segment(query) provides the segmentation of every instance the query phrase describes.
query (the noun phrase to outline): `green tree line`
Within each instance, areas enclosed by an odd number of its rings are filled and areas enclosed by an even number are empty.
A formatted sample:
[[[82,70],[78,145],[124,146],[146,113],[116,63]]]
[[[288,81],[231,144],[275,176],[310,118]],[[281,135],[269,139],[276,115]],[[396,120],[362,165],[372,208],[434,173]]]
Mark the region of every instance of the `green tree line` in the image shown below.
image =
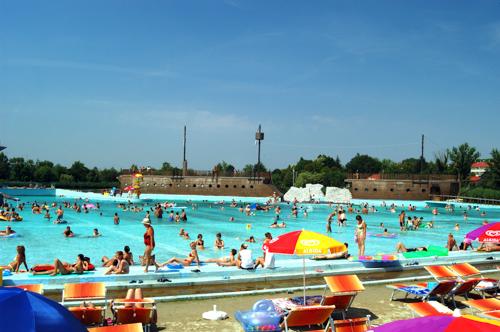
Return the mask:
[[[238,170],[230,163],[223,161],[214,166],[213,170],[220,176],[253,176],[257,174],[271,173],[272,182],[284,193],[293,185],[301,188],[307,183],[318,183],[328,186],[344,187],[344,181],[348,173],[428,174],[454,174],[461,183],[461,194],[469,196],[500,199],[500,151],[494,148],[486,159],[490,166],[477,184],[469,181],[471,165],[481,157],[476,148],[465,143],[435,154],[432,160],[416,158],[408,158],[398,162],[388,159],[381,159],[365,154],[358,153],[343,166],[339,158],[322,154],[311,160],[301,158],[295,163],[281,169],[268,170],[263,164],[255,165],[249,164]],[[99,169],[86,167],[81,161],[75,161],[69,168],[49,161],[35,161],[18,157],[9,159],[5,154],[0,153],[0,182],[28,182],[51,183],[61,186],[94,187],[104,187],[117,184],[117,177],[122,172],[112,168]],[[182,174],[182,169],[173,166],[168,162],[164,162],[159,169],[149,169],[150,174],[161,174],[178,175]],[[128,171],[134,171],[141,170],[136,165],[132,165]],[[189,174],[195,174],[194,170],[189,170]]]
[[[63,187],[105,187],[118,184],[117,178],[120,172],[114,168],[107,168],[101,169],[95,168],[89,168],[82,162],[76,161],[69,167],[54,163],[46,160],[42,161],[35,161],[18,157],[8,158],[4,153],[0,153],[0,180],[5,183],[25,183],[34,182],[48,184],[56,184]],[[75,186],[74,184],[81,184]]]

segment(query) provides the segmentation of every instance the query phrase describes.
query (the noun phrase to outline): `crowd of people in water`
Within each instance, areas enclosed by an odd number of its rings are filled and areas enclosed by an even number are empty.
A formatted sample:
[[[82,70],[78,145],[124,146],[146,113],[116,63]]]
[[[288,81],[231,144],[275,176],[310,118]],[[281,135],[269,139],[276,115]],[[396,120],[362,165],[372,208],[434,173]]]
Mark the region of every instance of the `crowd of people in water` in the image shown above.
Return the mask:
[[[215,250],[230,249],[227,256],[200,260],[199,250],[204,250],[207,246],[201,232],[193,240],[185,227],[179,229],[178,237],[189,241],[189,251],[185,257],[172,257],[162,262],[158,260],[154,251],[156,246],[155,233],[152,223],[152,216],[158,220],[164,218],[173,223],[185,224],[189,221],[186,208],[178,209],[173,202],[156,203],[151,206],[128,203],[118,203],[116,208],[124,212],[143,213],[142,220],[144,227],[143,241],[144,253],[135,260],[129,246],[115,252],[112,257],[102,256],[100,264],[105,270],[104,274],[128,274],[132,265],[140,264],[145,272],[149,272],[151,267],[157,270],[179,266],[199,266],[206,263],[213,263],[222,267],[233,266],[241,269],[270,268],[274,267],[274,256],[267,251],[267,245],[273,238],[270,232],[265,232],[262,244],[262,253],[255,258],[248,244],[258,242],[252,234],[245,239],[239,248],[227,248],[220,232],[215,235],[213,246]],[[326,217],[326,234],[332,233],[332,222],[340,229],[347,226],[349,217],[354,216],[354,240],[357,246],[359,256],[364,256],[368,232],[368,228],[365,216],[384,209],[398,215],[400,232],[418,231],[425,228],[430,229],[434,228],[434,222],[425,220],[423,216],[418,216],[416,207],[411,205],[407,206],[388,205],[384,201],[378,208],[367,203],[357,206],[351,204],[341,205],[330,204],[331,211]],[[64,217],[66,210],[70,209],[77,213],[88,213],[94,210],[102,216],[101,207],[98,201],[94,204],[85,200],[72,202],[66,201],[61,203],[41,204],[37,202],[28,203],[18,202],[16,206],[6,203],[0,208],[0,217],[7,221],[23,220],[17,211],[23,212],[27,206],[31,205],[31,213],[43,215],[46,220],[53,220],[53,224],[68,224]],[[2,268],[15,272],[30,271],[34,274],[62,275],[71,274],[79,274],[94,270],[95,266],[90,259],[82,254],[77,255],[74,263],[64,262],[57,258],[50,264],[33,266],[29,270],[26,260],[26,248],[21,245],[16,247],[16,255],[13,261]],[[282,216],[282,207],[270,201],[265,204],[244,204],[233,200],[228,206],[237,210],[243,215],[249,217],[261,211],[266,212],[274,211],[274,216],[269,228],[286,228],[287,224]],[[451,232],[444,247],[450,251],[461,250],[500,251],[500,245],[492,243],[481,244],[478,248],[474,248],[471,240],[466,238],[459,244]],[[298,201],[290,202],[290,215],[286,218],[308,218],[308,209],[301,206]],[[407,247],[399,241],[395,249],[396,253],[416,251],[426,251],[428,247]],[[374,235],[381,237],[396,237],[397,233],[389,233],[385,224],[380,222]],[[315,256],[311,259],[338,259],[347,258],[351,255],[346,252]],[[0,237],[16,235],[16,231],[9,224],[4,230],[0,230]],[[69,225],[62,231],[63,237],[70,238],[76,236]],[[203,202],[211,207],[215,206],[224,211],[226,203],[223,201],[215,203]],[[119,212],[114,212],[113,225],[120,225]],[[100,237],[101,233],[94,227],[88,237]],[[193,211],[198,208],[198,203],[188,202]],[[453,207],[445,206],[446,213],[455,213]],[[468,221],[468,210],[463,211],[464,221]],[[430,211],[434,216],[440,213],[436,207]],[[457,223],[453,230],[458,231],[461,226]],[[230,217],[229,222],[234,222],[236,218]],[[251,230],[251,224],[247,224],[247,230]],[[481,217],[487,216],[483,210]],[[344,244],[348,249],[348,243]]]

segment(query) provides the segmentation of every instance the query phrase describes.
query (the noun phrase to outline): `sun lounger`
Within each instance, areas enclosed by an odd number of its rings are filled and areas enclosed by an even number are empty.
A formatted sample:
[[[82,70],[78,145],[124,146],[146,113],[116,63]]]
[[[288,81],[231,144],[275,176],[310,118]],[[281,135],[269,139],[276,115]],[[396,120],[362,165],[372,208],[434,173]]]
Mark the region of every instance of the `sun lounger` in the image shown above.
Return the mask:
[[[117,299],[113,301],[112,309],[116,323],[117,324],[126,324],[141,323],[145,328],[146,332],[150,330],[151,325],[153,322],[153,318],[156,314],[156,309],[155,300],[148,298],[142,299]]]
[[[358,318],[342,320],[334,320],[333,323],[333,332],[367,332],[370,327],[370,322],[369,318],[362,317],[364,318]]]
[[[479,315],[483,317],[491,319],[500,320],[500,310],[494,310],[496,311],[484,312],[480,314]]]
[[[447,280],[454,279],[458,281],[464,282],[469,281],[474,279],[480,281],[475,285],[474,290],[480,292],[484,299],[485,293],[489,293],[498,291],[498,281],[494,279],[479,278],[467,279],[467,277],[473,276],[480,275],[480,271],[471,265],[467,263],[463,263],[459,264],[456,264],[449,267],[440,265],[430,266],[423,267],[438,281],[443,280]]]
[[[345,319],[347,312],[351,306],[357,294],[365,290],[363,285],[357,275],[336,275],[332,276],[328,276],[324,277],[327,286],[332,294],[327,296],[326,293],[326,287],[321,304],[326,306],[335,305],[335,312],[339,312],[342,314],[342,318]]]
[[[478,279],[471,279],[469,280],[463,281],[459,281],[455,287],[448,293],[447,297],[452,301],[454,306],[456,307],[455,296],[459,295],[464,296],[467,301],[468,299],[468,294],[475,289],[476,285],[481,281]]]
[[[89,328],[88,331],[91,332],[143,332],[143,329],[142,324],[138,323],[134,323],[136,324],[129,324],[119,325],[109,326],[99,327]]]
[[[460,276],[452,270],[446,266],[440,265],[434,265],[432,266],[424,266],[424,267],[435,279],[439,281],[444,280],[456,279]]]
[[[386,287],[393,290],[390,300],[394,300],[394,296],[396,291],[400,291],[405,293],[405,297],[406,299],[409,295],[413,295],[417,298],[422,298],[422,301],[426,301],[434,296],[439,298],[443,303],[445,297],[450,293],[457,284],[457,281],[453,280],[446,280],[436,283],[421,283],[413,285],[403,284],[399,284],[387,285]]]
[[[429,302],[424,302],[408,303],[407,306],[411,309],[413,313],[420,317],[434,315],[452,315],[454,312],[447,307],[440,303],[436,301],[427,301]]]
[[[345,319],[348,310],[351,306],[357,294],[365,289],[358,277],[355,275],[336,275],[332,276],[324,277],[326,284],[325,290],[323,295],[307,296],[305,304],[302,296],[291,299],[291,300],[298,305],[312,305],[335,306],[334,313],[339,312],[341,313],[343,319]],[[326,295],[326,291],[329,288],[332,293],[331,295]]]
[[[466,279],[474,278],[479,279],[480,282],[476,285],[475,290],[479,292],[484,299],[486,293],[492,294],[496,295],[499,289],[499,285],[500,281],[495,279],[483,277],[480,271],[469,263],[460,263],[449,266],[449,268],[461,278]]]
[[[489,298],[485,299],[481,299],[464,301],[464,304],[478,311],[482,312],[491,311],[495,311],[500,310],[500,300],[499,300],[495,298]]]
[[[62,302],[63,306],[67,301],[74,301],[82,303],[89,301],[104,300],[104,307],[96,306],[79,306],[70,307],[69,311],[86,326],[102,324],[106,307],[106,288],[104,283],[99,282],[97,283],[89,283],[65,284],[63,289]]]
[[[24,291],[29,291],[43,295],[43,284],[28,284],[24,285],[8,286],[6,287],[14,288],[18,288],[26,290]]]
[[[285,332],[288,332],[290,327],[294,327],[315,326],[322,325],[326,323],[325,327],[321,331],[328,331],[332,325],[332,321],[331,316],[335,308],[334,306],[310,306],[308,307],[298,307],[292,310],[285,316],[283,321],[282,326]]]

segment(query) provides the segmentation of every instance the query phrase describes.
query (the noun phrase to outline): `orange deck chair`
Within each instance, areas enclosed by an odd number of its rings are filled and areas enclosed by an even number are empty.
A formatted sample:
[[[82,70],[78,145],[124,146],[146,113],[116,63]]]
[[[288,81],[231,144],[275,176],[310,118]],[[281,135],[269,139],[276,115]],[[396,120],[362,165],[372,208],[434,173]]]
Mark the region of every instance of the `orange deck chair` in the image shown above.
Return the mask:
[[[335,312],[339,312],[342,314],[342,318],[345,319],[348,310],[351,306],[357,294],[365,290],[363,285],[357,275],[334,275],[324,277],[326,284],[325,290],[321,304],[325,306],[335,306]],[[325,295],[328,287],[331,292],[331,295]]]
[[[449,292],[448,297],[452,300],[453,304],[456,308],[455,296],[460,295],[460,296],[464,296],[467,301],[469,299],[468,294],[474,290],[477,285],[480,281],[479,279],[468,279],[470,280],[463,281],[458,283],[456,287],[455,287]]]
[[[444,280],[456,279],[460,276],[455,272],[446,266],[440,265],[431,265],[429,266],[424,266],[424,267],[435,279],[439,281]]]
[[[484,312],[480,314],[480,316],[491,319],[500,320],[500,310],[495,310],[497,311]]]
[[[43,295],[43,285],[41,284],[24,284],[26,285],[22,285],[8,286],[6,287],[13,288],[18,288],[26,290],[24,291],[29,291]]]
[[[454,272],[460,277],[464,279],[476,278],[480,282],[476,285],[475,290],[477,291],[485,298],[486,293],[497,295],[500,285],[500,281],[496,279],[483,277],[480,271],[469,263],[460,263],[449,266],[450,269]]]
[[[481,299],[464,301],[464,305],[465,304],[471,308],[481,312],[491,311],[495,311],[500,310],[500,300],[499,300],[495,298],[488,298],[486,299]]]
[[[419,316],[419,317],[435,315],[452,315],[453,311],[444,305],[436,301],[430,301],[426,302],[407,303],[407,306],[412,310],[413,314]]]
[[[136,324],[129,324],[119,325],[109,326],[99,327],[89,328],[88,331],[91,332],[143,332],[142,324],[138,323],[134,323]]]
[[[370,322],[369,318],[364,317],[362,318],[358,318],[342,320],[334,320],[333,325],[333,332],[365,332],[369,330],[370,326]]]
[[[102,300],[104,301],[104,306],[86,307],[70,307],[69,311],[86,326],[95,325],[100,325],[103,321],[107,303],[106,298],[106,288],[104,283],[100,282],[94,283],[64,284],[62,299],[63,306],[68,301],[73,301],[80,302]]]
[[[288,315],[285,316],[282,326],[285,332],[288,332],[290,327],[294,327],[315,326],[326,324],[324,328],[318,331],[323,331],[325,332],[330,330],[330,326],[332,326],[332,321],[331,316],[336,306],[305,306],[303,307],[298,307],[289,311]]]
[[[113,302],[113,310],[115,317],[116,324],[131,324],[138,323],[145,327],[145,331],[149,331],[155,314],[156,309],[156,305],[154,300],[149,298],[139,299],[140,300],[132,299],[115,299]]]

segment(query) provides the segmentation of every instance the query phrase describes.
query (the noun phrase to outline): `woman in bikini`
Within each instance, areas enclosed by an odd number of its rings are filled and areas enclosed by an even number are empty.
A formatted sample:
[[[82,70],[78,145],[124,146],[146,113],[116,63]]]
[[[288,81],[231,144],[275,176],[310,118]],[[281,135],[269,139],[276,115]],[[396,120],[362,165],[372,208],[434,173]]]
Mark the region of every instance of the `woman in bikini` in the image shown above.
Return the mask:
[[[50,270],[38,272],[33,272],[34,275],[46,275],[55,276],[60,273],[61,275],[76,274],[82,274],[86,269],[85,265],[89,264],[85,261],[85,258],[83,254],[78,254],[76,262],[73,265],[66,263],[61,262],[60,260],[56,258],[53,264],[54,268]]]
[[[365,249],[366,233],[367,227],[365,222],[360,215],[356,215],[357,224],[355,230],[355,240],[358,245],[358,255],[362,257],[365,253]]]
[[[162,267],[168,264],[181,264],[185,266],[189,266],[194,262],[196,262],[198,267],[200,266],[200,262],[197,251],[196,246],[197,248],[197,243],[198,242],[194,241],[190,243],[191,252],[189,253],[188,257],[184,258],[181,258],[173,257],[167,261],[163,263],[158,265],[158,268]]]
[[[12,271],[18,273],[20,268],[23,263],[27,271],[28,267],[26,261],[25,251],[25,247],[23,246],[17,246],[16,249],[17,253],[13,261],[6,266],[2,267],[3,269]]]

